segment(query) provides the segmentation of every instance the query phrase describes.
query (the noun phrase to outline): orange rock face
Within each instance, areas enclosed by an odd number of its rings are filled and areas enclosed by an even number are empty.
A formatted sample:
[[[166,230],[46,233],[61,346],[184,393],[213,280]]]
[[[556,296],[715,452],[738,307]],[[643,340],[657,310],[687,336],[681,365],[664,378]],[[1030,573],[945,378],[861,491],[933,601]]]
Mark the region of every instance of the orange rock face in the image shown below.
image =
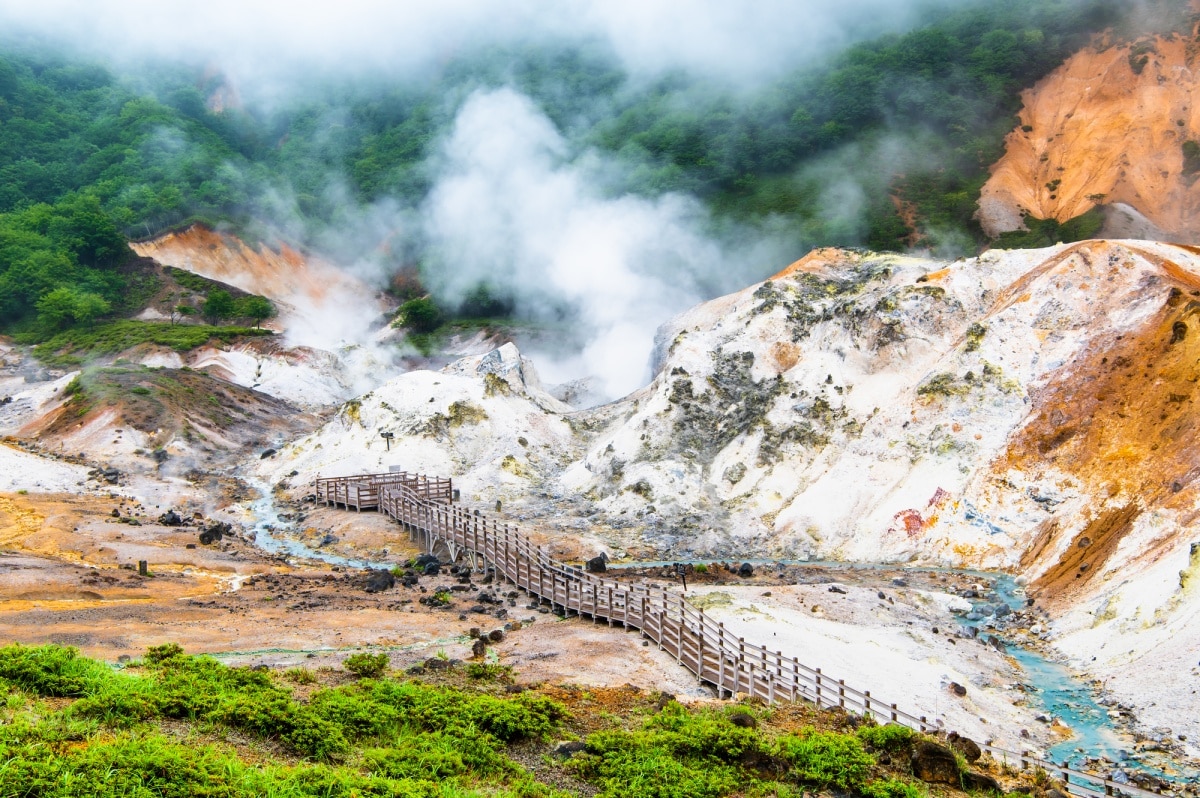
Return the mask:
[[[369,298],[375,293],[369,287],[327,262],[298,251],[284,244],[276,250],[264,245],[253,247],[232,235],[215,231],[200,225],[194,225],[178,233],[169,233],[152,240],[131,244],[131,248],[139,255],[153,258],[163,264],[186,270],[286,304],[323,303],[326,299],[349,296]]]
[[[1195,71],[1197,47],[1182,37],[1160,37],[1101,50],[1085,49],[1024,94],[1019,126],[1007,136],[1005,156],[995,164],[980,197],[978,218],[989,236],[1023,228],[1022,215],[1066,221],[1101,205],[1125,204],[1136,210],[1148,225],[1175,241],[1200,241],[1200,183],[1184,173],[1183,142],[1200,139],[1200,72]]]

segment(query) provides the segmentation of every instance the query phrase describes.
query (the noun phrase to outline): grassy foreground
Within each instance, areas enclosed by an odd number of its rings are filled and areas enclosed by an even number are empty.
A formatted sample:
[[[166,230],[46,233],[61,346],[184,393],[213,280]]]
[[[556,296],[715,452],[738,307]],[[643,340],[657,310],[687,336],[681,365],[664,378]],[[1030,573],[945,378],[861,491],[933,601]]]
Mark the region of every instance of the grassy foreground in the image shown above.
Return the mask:
[[[506,668],[477,664],[429,670],[418,679],[408,676],[368,678],[361,662],[347,660],[348,671],[295,669],[283,673],[227,666],[207,657],[188,656],[173,644],[151,648],[141,662],[119,670],[63,647],[0,647],[0,796],[212,796],[295,796],[433,798],[595,795],[620,797],[797,796],[815,791],[873,798],[913,798],[945,791],[907,778],[905,750],[916,735],[903,727],[856,724],[857,718],[799,707],[762,708],[739,703],[690,709],[666,697],[630,689],[589,692],[575,687],[517,688]],[[585,750],[568,757],[551,753],[550,740],[586,738]]]

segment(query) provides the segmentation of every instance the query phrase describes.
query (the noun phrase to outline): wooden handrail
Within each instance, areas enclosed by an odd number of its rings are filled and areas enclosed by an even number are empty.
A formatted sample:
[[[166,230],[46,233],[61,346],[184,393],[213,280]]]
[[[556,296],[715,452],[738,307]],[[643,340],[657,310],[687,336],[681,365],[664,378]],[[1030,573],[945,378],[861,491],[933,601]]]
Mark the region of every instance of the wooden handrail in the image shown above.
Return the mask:
[[[906,712],[865,690],[860,691],[796,660],[734,635],[676,593],[602,578],[551,558],[543,548],[535,546],[519,530],[453,503],[452,480],[398,472],[317,479],[316,499],[357,509],[378,509],[414,531],[425,535],[430,548],[439,541],[481,556],[502,578],[569,613],[585,614],[636,629],[674,657],[697,678],[716,687],[719,694],[744,693],[768,702],[805,700],[825,708],[837,707],[870,716],[883,723],[898,723],[922,732],[934,730],[927,718]],[[1070,793],[1091,798],[1121,795],[1149,798],[1160,794],[1034,757],[985,744],[980,747],[998,760],[1017,763],[1021,769],[1040,768],[1061,779]]]

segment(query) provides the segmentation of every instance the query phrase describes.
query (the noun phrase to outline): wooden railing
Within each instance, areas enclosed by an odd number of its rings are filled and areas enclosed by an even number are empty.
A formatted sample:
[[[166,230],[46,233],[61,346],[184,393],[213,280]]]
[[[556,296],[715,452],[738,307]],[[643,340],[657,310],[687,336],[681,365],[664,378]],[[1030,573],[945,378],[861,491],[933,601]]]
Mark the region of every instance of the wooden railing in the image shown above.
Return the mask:
[[[933,731],[935,724],[865,690],[861,691],[779,652],[747,642],[675,593],[606,579],[558,561],[528,540],[518,529],[452,503],[450,481],[391,474],[323,480],[327,496],[364,480],[375,488],[378,508],[405,526],[429,550],[441,542],[456,557],[465,551],[483,559],[500,577],[568,614],[572,613],[638,630],[721,695],[745,694],[768,702],[805,700],[824,708],[837,707],[887,723],[898,723],[922,732]],[[1064,783],[1072,794],[1083,796],[1155,796],[1159,794],[1037,758],[988,745],[980,746],[996,760],[1020,769],[1041,768]],[[332,500],[350,507],[350,501]]]
[[[422,500],[433,503],[450,503],[453,496],[452,479],[433,477],[405,472],[384,473],[325,478],[318,477],[315,481],[315,493],[317,500],[328,505],[341,505],[347,509],[366,510],[379,508],[379,487],[385,485],[400,485]]]

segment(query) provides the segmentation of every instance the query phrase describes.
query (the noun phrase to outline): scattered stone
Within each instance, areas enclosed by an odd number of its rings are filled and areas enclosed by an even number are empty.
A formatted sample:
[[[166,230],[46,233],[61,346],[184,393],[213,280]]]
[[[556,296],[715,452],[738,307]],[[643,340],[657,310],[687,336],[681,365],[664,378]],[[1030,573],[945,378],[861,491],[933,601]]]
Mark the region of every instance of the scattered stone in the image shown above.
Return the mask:
[[[956,682],[951,682],[949,686],[949,691],[956,696],[962,697],[966,695],[967,691],[966,687]]]
[[[487,642],[485,639],[477,637],[472,644],[472,657],[479,660],[485,656],[487,649]]]
[[[266,459],[276,454],[277,450],[273,448],[269,448],[261,453],[260,459]]]
[[[745,578],[753,576],[754,572],[753,566],[747,562],[743,562],[738,568],[737,572],[739,576]]]
[[[904,578],[896,577],[891,580],[892,585],[898,587],[904,587],[908,585],[908,583]]]
[[[120,518],[121,516],[120,510],[117,508],[113,508],[110,514],[112,518]]]
[[[427,576],[437,576],[440,572],[440,563],[436,562],[427,563],[423,568],[423,573]]]
[[[586,561],[585,568],[588,573],[606,573],[606,565],[608,561],[608,557],[604,552],[599,555]]]
[[[840,594],[847,594],[848,592],[845,588],[837,584],[829,585],[828,592]]]
[[[433,657],[426,660],[423,664],[425,669],[430,671],[447,670],[452,667],[452,660],[437,657]]]
[[[481,634],[481,627],[471,627],[468,631],[468,637],[473,639],[475,638],[479,638]]]
[[[501,629],[494,629],[487,634],[487,639],[492,642],[502,642],[505,638],[505,632]]]
[[[757,728],[757,721],[751,714],[744,712],[736,712],[729,715],[729,721],[734,725],[743,728]]]
[[[183,520],[174,510],[170,510],[162,515],[158,518],[158,523],[164,526],[173,527],[180,526],[183,524]]]

